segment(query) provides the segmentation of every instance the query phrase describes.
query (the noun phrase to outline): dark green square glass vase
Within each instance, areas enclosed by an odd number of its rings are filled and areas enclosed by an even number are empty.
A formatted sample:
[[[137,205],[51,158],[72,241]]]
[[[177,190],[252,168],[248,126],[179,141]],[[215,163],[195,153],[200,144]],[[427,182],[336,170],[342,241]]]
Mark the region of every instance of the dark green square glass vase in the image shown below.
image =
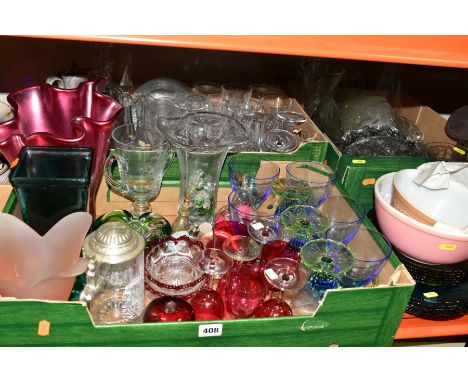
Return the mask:
[[[56,223],[70,213],[87,210],[88,194],[88,189],[90,181],[93,155],[93,148],[43,147],[23,147],[19,155],[17,164],[11,168],[9,179],[16,193],[24,221],[42,236]]]

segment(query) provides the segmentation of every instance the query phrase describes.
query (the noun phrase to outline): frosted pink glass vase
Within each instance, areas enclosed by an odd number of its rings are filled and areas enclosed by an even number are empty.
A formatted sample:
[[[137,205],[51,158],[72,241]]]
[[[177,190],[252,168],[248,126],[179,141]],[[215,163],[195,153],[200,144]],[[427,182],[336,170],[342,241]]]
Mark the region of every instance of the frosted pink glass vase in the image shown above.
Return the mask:
[[[75,89],[60,89],[47,84],[38,85],[22,89],[10,94],[7,98],[14,111],[14,118],[10,120],[0,124],[0,151],[10,163],[18,157],[20,150],[23,146],[52,146],[75,147],[90,147],[94,149],[94,154],[89,192],[90,196],[90,214],[95,215],[95,199],[103,171],[103,165],[113,125],[122,110],[120,104],[111,98],[100,93],[106,80],[102,78],[95,81],[83,82]]]

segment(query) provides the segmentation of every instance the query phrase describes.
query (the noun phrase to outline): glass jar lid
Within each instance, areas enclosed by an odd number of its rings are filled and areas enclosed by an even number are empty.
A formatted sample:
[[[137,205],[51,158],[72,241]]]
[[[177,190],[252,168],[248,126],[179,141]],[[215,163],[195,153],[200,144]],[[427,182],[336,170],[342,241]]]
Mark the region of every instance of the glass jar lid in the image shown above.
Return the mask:
[[[122,222],[109,222],[102,225],[95,231],[90,234],[85,238],[83,246],[83,252],[86,257],[94,259],[95,261],[113,264],[121,263],[133,259],[143,252],[145,245],[145,241],[142,235],[131,228],[126,224]]]

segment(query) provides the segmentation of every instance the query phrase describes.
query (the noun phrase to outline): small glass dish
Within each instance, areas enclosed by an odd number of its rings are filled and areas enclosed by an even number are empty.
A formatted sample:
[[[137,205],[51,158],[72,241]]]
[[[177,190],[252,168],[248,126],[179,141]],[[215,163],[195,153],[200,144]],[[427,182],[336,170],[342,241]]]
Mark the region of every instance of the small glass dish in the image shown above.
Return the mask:
[[[203,246],[200,241],[196,241],[186,236],[175,238],[170,236],[150,246],[145,251],[145,288],[153,297],[157,297],[165,295],[176,296],[186,299],[190,299],[193,295],[203,287],[207,286],[208,278],[199,268],[196,264],[196,260],[200,255],[203,250]]]

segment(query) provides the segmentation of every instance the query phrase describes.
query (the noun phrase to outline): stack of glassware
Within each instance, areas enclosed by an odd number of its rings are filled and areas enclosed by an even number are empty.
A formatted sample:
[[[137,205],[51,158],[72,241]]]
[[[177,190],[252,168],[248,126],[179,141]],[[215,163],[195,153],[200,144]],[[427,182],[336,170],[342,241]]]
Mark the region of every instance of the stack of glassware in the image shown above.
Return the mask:
[[[191,113],[203,111],[218,113],[232,117],[241,123],[248,133],[249,140],[229,148],[231,152],[243,151],[252,152],[292,152],[303,142],[313,138],[303,124],[308,120],[304,113],[294,111],[294,103],[292,98],[287,97],[283,91],[277,87],[271,85],[259,84],[249,85],[237,83],[218,84],[213,82],[197,82],[192,89],[177,80],[166,78],[159,78],[147,82],[139,87],[134,93],[119,91],[121,102],[125,108],[125,123],[137,122],[148,107],[158,116],[173,118],[181,118]],[[144,104],[148,99],[152,99],[151,105]]]
[[[337,145],[342,153],[357,156],[424,156],[424,149],[423,145],[424,135],[411,121],[395,114],[391,106],[384,97],[371,95],[364,92],[352,89],[345,89],[338,93],[325,97],[320,104],[313,117],[314,121],[321,130],[328,135],[333,142]]]
[[[190,236],[185,232],[176,233],[145,249],[145,278],[147,298],[152,300],[145,310],[144,322],[235,319],[253,317],[273,317],[312,314],[320,304],[327,289],[359,287],[370,284],[386,263],[391,253],[391,246],[380,233],[361,224],[365,216],[365,210],[358,202],[341,195],[330,195],[337,176],[326,164],[315,162],[292,162],[288,164],[286,178],[280,178],[280,169],[273,161],[235,157],[228,164],[232,191],[228,198],[228,205],[220,209],[209,229],[199,231],[196,236]]]
[[[88,301],[100,286],[98,273],[106,270],[105,280],[119,279],[125,275],[135,275],[135,282],[145,286],[147,300],[151,300],[143,314],[134,315],[146,322],[289,316],[314,313],[327,289],[365,286],[370,283],[384,266],[391,253],[391,247],[379,233],[361,225],[366,210],[357,202],[343,196],[329,196],[338,177],[328,165],[317,162],[292,162],[287,165],[285,177],[281,177],[279,165],[269,160],[239,155],[232,157],[228,164],[229,178],[232,190],[227,205],[216,211],[216,199],[221,169],[229,149],[250,147],[258,150],[266,145],[271,134],[277,134],[277,138],[290,135],[297,142],[293,129],[300,119],[299,114],[290,110],[292,100],[280,95],[254,92],[254,88],[231,84],[195,84],[196,93],[172,81],[161,79],[133,94],[125,114],[126,124],[114,130],[115,157],[107,159],[106,179],[111,188],[132,199],[134,203],[130,212],[113,211],[99,218],[93,228],[100,228],[99,241],[106,243],[102,226],[116,220],[126,223],[144,235],[144,281],[138,268],[128,272],[123,265],[115,266],[96,263],[94,258],[88,273],[92,282]],[[171,151],[176,148],[180,173],[179,211],[171,229],[166,219],[152,211],[148,201],[159,193],[162,177],[170,162]],[[118,165],[120,177],[115,177],[113,163]]]

